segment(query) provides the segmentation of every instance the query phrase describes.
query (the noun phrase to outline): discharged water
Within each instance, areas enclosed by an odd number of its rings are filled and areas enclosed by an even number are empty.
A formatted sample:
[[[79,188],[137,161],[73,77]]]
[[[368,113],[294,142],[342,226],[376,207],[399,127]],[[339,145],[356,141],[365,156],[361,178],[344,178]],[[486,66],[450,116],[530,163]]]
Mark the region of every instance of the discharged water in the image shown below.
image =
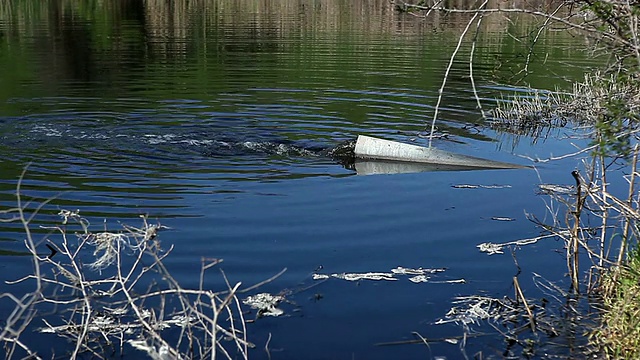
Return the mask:
[[[315,2],[293,1],[276,2],[226,1],[169,3],[162,1],[91,2],[88,8],[72,2],[10,2],[0,7],[0,210],[14,206],[17,178],[30,162],[22,187],[27,197],[42,200],[56,196],[46,210],[53,215],[57,209],[78,210],[97,227],[118,227],[118,221],[138,226],[142,213],[170,228],[161,233],[163,244],[175,246],[166,264],[183,287],[196,287],[201,257],[224,258],[222,266],[231,282],[257,283],[286,268],[286,273],[257,290],[274,293],[291,290],[284,317],[260,319],[249,326],[251,340],[259,345],[251,357],[268,358],[263,346],[270,337],[271,359],[408,359],[432,356],[461,357],[457,344],[379,346],[375,343],[414,338],[413,330],[431,339],[461,334],[459,325],[433,325],[448,312],[453,297],[480,293],[498,297],[513,294],[511,279],[517,270],[511,254],[488,256],[475,247],[482,242],[504,242],[537,236],[540,230],[525,217],[525,212],[545,217],[544,203],[536,191],[539,182],[572,183],[573,161],[539,165],[536,171],[530,169],[361,176],[325,155],[327,149],[361,134],[424,145],[448,59],[468,18],[439,17],[439,23],[397,13],[386,1]],[[574,150],[559,131],[545,141],[495,134],[480,117],[469,80],[467,47],[454,64],[445,92],[434,145],[444,150],[501,161],[531,164],[519,155],[542,158]],[[498,17],[485,21],[476,51],[474,74],[484,108],[495,106],[494,98],[509,97],[519,89],[507,86],[528,48],[514,40],[512,33],[527,33],[527,20],[513,22]],[[552,90],[581,78],[589,63],[579,40],[562,33],[550,33],[537,44],[527,81],[535,87]],[[313,273],[386,272],[397,267],[447,268],[426,283],[330,279],[320,284],[311,278]],[[31,269],[22,244],[22,231],[17,224],[0,224],[0,270],[3,281],[25,274]],[[562,281],[565,267],[559,244],[553,240],[532,245],[518,252],[520,267]],[[499,335],[489,341],[469,342],[467,351],[499,356],[505,347]],[[223,279],[212,279],[211,287],[222,287]],[[51,215],[38,220],[45,224],[56,219]],[[536,291],[526,278],[522,285]]]

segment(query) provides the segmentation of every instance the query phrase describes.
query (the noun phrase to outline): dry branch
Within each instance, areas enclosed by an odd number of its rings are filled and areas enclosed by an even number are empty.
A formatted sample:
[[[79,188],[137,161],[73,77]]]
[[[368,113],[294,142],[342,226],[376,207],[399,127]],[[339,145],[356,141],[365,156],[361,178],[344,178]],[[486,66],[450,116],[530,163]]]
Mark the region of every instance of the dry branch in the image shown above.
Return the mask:
[[[170,254],[172,247],[164,251],[157,234],[165,226],[150,223],[143,216],[141,228],[124,225],[120,231],[91,232],[88,221],[77,211],[60,210],[61,225],[46,228],[53,231],[43,243],[52,252],[46,256],[38,255],[36,242],[30,230],[32,221],[44,205],[40,204],[26,217],[26,205],[22,202],[20,189],[21,179],[18,186],[17,197],[18,206],[8,213],[17,213],[13,217],[22,223],[26,235],[25,248],[31,254],[34,272],[7,284],[25,286],[34,281],[35,289],[21,297],[6,292],[0,295],[14,303],[14,309],[0,329],[0,342],[5,346],[7,359],[22,356],[38,359],[43,356],[24,339],[38,324],[33,323],[36,314],[41,307],[55,306],[59,319],[52,317],[43,318],[43,326],[38,331],[67,339],[72,344],[67,357],[73,359],[87,355],[101,359],[111,358],[116,350],[122,355],[141,350],[154,359],[248,358],[248,349],[255,347],[247,338],[243,310],[237,297],[241,284],[230,285],[226,280],[227,288],[216,292],[205,288],[205,274],[221,261],[202,262],[199,288],[185,289],[173,278],[162,262]],[[79,228],[76,236],[70,236],[75,225]]]

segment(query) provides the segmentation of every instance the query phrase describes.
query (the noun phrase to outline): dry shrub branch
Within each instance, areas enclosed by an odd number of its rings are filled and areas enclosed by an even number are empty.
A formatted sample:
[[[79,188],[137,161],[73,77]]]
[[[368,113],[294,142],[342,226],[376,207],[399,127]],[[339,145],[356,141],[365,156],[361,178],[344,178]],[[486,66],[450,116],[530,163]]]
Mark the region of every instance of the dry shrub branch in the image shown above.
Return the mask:
[[[143,351],[152,359],[248,358],[248,349],[255,346],[247,340],[245,321],[238,296],[240,283],[232,284],[225,280],[227,288],[221,291],[213,291],[205,288],[205,275],[222,260],[202,259],[198,289],[184,289],[171,275],[163,263],[173,248],[162,249],[158,234],[163,225],[150,223],[142,216],[140,228],[126,225],[119,231],[90,232],[88,221],[77,212],[60,210],[61,224],[46,229],[52,232],[43,240],[36,240],[31,230],[33,219],[45,204],[41,204],[28,215],[18,184],[16,208],[2,211],[4,221],[20,221],[26,234],[24,244],[31,257],[33,268],[32,274],[7,283],[21,289],[32,287],[31,291],[21,297],[8,292],[0,295],[14,303],[14,309],[3,325],[0,335],[8,359],[18,357],[49,358],[54,354],[42,354],[43,348],[29,343],[30,334],[37,326],[39,332],[66,339],[72,345],[66,357],[74,359],[86,355],[101,359]],[[41,318],[42,313],[56,314]],[[47,255],[41,253],[48,248]]]
[[[479,1],[458,3],[439,0],[427,0],[414,4],[397,0],[393,2],[398,10],[426,17],[436,12],[450,14],[468,14],[481,15],[498,14],[502,15],[519,14],[528,15],[543,19],[540,29],[554,28],[574,31],[588,37],[594,41],[594,47],[600,46],[613,54],[612,66],[627,69],[633,68],[637,70],[640,66],[640,43],[638,35],[638,13],[640,6],[637,2],[614,0],[575,0],[553,1],[499,2],[492,1],[488,3]]]
[[[415,15],[427,17],[437,14],[457,14],[470,16],[449,61],[439,93],[430,128],[429,139],[433,138],[441,102],[451,67],[460,50],[463,40],[471,33],[471,54],[468,60],[470,81],[478,107],[483,117],[493,119],[496,127],[509,129],[518,134],[532,135],[538,137],[543,126],[565,126],[567,118],[585,121],[596,116],[601,124],[609,118],[620,118],[621,107],[630,96],[635,99],[631,104],[640,105],[638,86],[638,72],[640,68],[640,43],[638,32],[640,5],[636,2],[613,0],[584,0],[509,2],[482,1],[468,2],[454,2],[438,0],[425,0],[415,4],[398,0],[394,2],[397,10]],[[520,71],[515,76],[526,75],[537,43],[545,31],[552,30],[570,31],[587,39],[594,54],[609,55],[608,66],[604,70],[605,76],[592,76],[580,85],[588,88],[573,90],[581,95],[572,99],[571,107],[552,106],[563,102],[567,97],[548,93],[544,94],[534,93],[532,98],[518,99],[498,110],[487,113],[483,111],[481,100],[476,90],[473,68],[476,43],[481,28],[480,24],[485,16],[508,16],[515,14],[527,15],[541,20],[529,37],[528,50]],[[591,88],[591,81],[599,81],[610,75],[614,77],[613,81]],[[592,99],[596,97],[600,107],[593,109],[590,102],[580,104],[580,98]],[[594,89],[607,92],[604,97],[597,97],[603,94],[587,93]],[[625,124],[615,124],[614,130],[618,130]],[[475,31],[469,31],[475,22]],[[638,114],[631,111],[624,114]]]
[[[637,165],[639,152],[640,94],[640,3],[636,1],[603,0],[525,1],[476,1],[472,2],[425,0],[415,3],[396,0],[396,10],[427,18],[436,14],[462,14],[467,24],[450,59],[440,91],[431,127],[432,139],[440,104],[451,65],[458,54],[463,41],[470,32],[471,54],[468,61],[470,81],[480,111],[491,127],[505,133],[530,136],[535,142],[554,128],[573,126],[572,137],[588,138],[592,143],[572,153],[553,158],[531,160],[542,162],[583,156],[582,172],[574,171],[567,175],[570,186],[547,185],[543,191],[546,196],[547,216],[542,220],[530,217],[544,232],[537,240],[548,237],[559,239],[564,246],[567,274],[570,280],[569,292],[557,286],[548,287],[558,300],[560,311],[567,315],[565,322],[569,327],[571,356],[585,357],[595,351],[607,358],[640,358],[640,323],[638,319],[640,308],[637,297],[640,292],[640,266],[638,244],[640,214]],[[507,16],[511,14],[521,14],[539,20],[534,31],[529,34],[528,51],[520,70],[526,76],[536,43],[544,31],[561,30],[585,37],[585,45],[594,54],[609,58],[601,70],[587,75],[568,92],[536,91],[498,102],[498,107],[488,112],[483,111],[473,77],[473,55],[482,19],[486,16]],[[586,301],[589,308],[596,306],[599,327],[581,330],[583,335],[591,330],[591,349],[574,352],[581,319],[587,315],[579,304]],[[528,328],[534,335],[539,332],[543,316],[536,315],[518,284],[517,276],[513,284],[517,290],[515,303],[521,300],[522,305],[513,307],[519,318],[529,320],[520,328]],[[517,241],[503,244],[481,244],[481,250],[498,255],[504,246],[521,246],[528,242]],[[629,185],[623,195],[608,185],[612,177],[622,175]],[[479,315],[478,307],[488,311],[486,304],[494,304],[496,299],[486,302],[470,302],[472,319],[493,318]],[[517,339],[518,330],[505,333],[505,339]],[[542,344],[540,336],[532,336],[531,340]],[[469,324],[460,318],[454,316],[453,321]],[[499,310],[494,319],[508,313]],[[519,354],[533,356],[528,350]],[[475,33],[470,31],[476,22]]]

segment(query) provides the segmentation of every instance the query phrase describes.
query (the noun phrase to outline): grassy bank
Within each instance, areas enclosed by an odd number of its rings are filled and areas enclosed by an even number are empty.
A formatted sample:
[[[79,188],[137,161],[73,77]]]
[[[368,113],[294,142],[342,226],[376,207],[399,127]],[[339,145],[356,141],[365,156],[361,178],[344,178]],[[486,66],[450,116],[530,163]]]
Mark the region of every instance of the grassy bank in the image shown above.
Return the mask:
[[[601,292],[602,309],[601,326],[592,335],[593,341],[609,359],[640,359],[640,303],[639,299],[640,295],[640,253],[636,250],[624,265],[611,267],[602,278],[600,286]]]
[[[581,83],[575,84],[572,92],[560,94],[544,93],[507,101],[491,113],[491,121],[496,130],[513,134],[533,136],[534,141],[545,136],[551,128],[572,127],[576,135],[589,139],[590,145],[573,153],[547,159],[531,159],[535,162],[547,162],[574,157],[579,169],[572,172],[576,184],[571,187],[549,187],[547,194],[550,198],[547,208],[552,220],[543,222],[533,219],[541,227],[563,241],[568,271],[572,285],[569,292],[573,298],[586,294],[591,309],[596,308],[596,327],[583,330],[589,334],[591,350],[609,359],[640,359],[640,303],[637,299],[640,294],[640,252],[637,244],[640,237],[640,202],[638,162],[639,145],[640,84],[623,76],[591,74]],[[615,187],[609,184],[627,182],[627,188]],[[593,314],[579,314],[586,317]]]

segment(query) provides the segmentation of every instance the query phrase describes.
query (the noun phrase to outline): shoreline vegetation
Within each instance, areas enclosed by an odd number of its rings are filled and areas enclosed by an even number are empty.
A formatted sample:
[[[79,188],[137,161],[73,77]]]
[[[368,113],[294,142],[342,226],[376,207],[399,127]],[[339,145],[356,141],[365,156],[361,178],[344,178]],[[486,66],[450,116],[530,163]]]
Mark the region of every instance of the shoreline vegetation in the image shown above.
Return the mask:
[[[488,1],[476,2],[474,7],[461,7],[446,1],[426,1],[412,4],[396,1],[398,9],[425,18],[432,13],[467,13],[473,15],[459,41],[461,45],[466,38],[474,48],[480,22],[485,14],[501,14],[516,13],[529,15],[540,20],[538,32],[529,37],[530,54],[535,54],[535,43],[542,32],[561,29],[583,35],[592,45],[589,50],[596,54],[609,53],[609,61],[603,68],[586,75],[583,82],[576,83],[569,93],[532,91],[524,96],[519,94],[482,114],[497,132],[530,136],[534,141],[545,136],[551,129],[570,126],[590,142],[589,146],[570,154],[548,159],[530,159],[535,163],[575,157],[581,170],[571,172],[575,184],[571,188],[547,186],[540,191],[549,197],[546,203],[550,221],[529,217],[546,233],[563,241],[568,276],[571,281],[569,289],[547,284],[543,286],[565,300],[556,304],[565,315],[565,328],[573,324],[572,336],[586,335],[588,340],[584,344],[574,343],[570,355],[579,357],[596,356],[612,359],[640,359],[640,304],[637,299],[640,289],[640,250],[637,243],[640,233],[640,194],[638,186],[639,129],[640,111],[640,4],[608,0],[562,1],[550,2],[543,8],[518,7],[516,3],[504,8],[491,6]],[[530,304],[519,289],[517,278],[514,276],[515,298],[509,310],[490,313],[491,308],[486,308],[485,314],[476,314],[471,319],[498,319],[520,307],[519,317],[530,319],[528,336],[518,332],[523,328],[510,329],[504,333],[505,340],[522,346],[519,356],[536,356],[536,341],[540,342],[542,331],[548,338],[560,335],[535,304]],[[608,185],[612,179],[622,177],[628,184],[627,194],[613,194]],[[581,329],[579,318],[594,319],[591,328]],[[473,87],[473,54],[469,59],[470,78]],[[459,321],[466,326],[470,321],[460,317]],[[456,56],[457,49],[451,57],[451,63]],[[488,249],[494,244],[483,244]],[[446,76],[441,89],[445,88]],[[477,106],[482,110],[480,99]]]
[[[534,357],[546,339],[562,336],[588,339],[571,349],[573,357],[597,355],[612,359],[640,358],[640,303],[636,300],[640,290],[640,216],[638,122],[640,114],[640,34],[640,5],[610,0],[480,2],[425,0],[411,3],[395,1],[389,16],[415,16],[417,25],[425,18],[459,16],[463,29],[442,81],[440,94],[445,92],[450,68],[465,46],[471,84],[474,90],[473,59],[475,46],[483,31],[495,31],[492,24],[511,25],[503,15],[514,14],[532,17],[534,29],[527,38],[529,50],[519,73],[525,77],[537,43],[545,32],[566,31],[585,37],[585,45],[595,54],[611,54],[608,63],[600,71],[589,74],[568,93],[539,92],[498,102],[494,110],[478,98],[478,109],[497,132],[541,138],[551,128],[569,126],[580,129],[591,145],[574,153],[550,159],[531,159],[536,163],[574,156],[581,169],[571,172],[573,187],[541,186],[540,191],[548,196],[547,207],[551,220],[529,219],[538,225],[545,236],[562,240],[570,285],[566,288],[537,278],[536,283],[553,295],[555,310],[546,302],[525,297],[516,275],[513,279],[515,294],[512,299],[495,299],[477,296],[460,297],[442,322],[460,323],[465,331],[461,345],[464,356],[464,341],[475,336],[469,325],[484,321],[500,321],[512,354]],[[248,340],[239,294],[256,288],[227,283],[226,290],[213,291],[203,288],[205,274],[221,260],[203,258],[198,289],[183,289],[161,264],[172,249],[162,250],[156,234],[163,226],[149,223],[145,217],[140,228],[125,226],[122,230],[93,232],[78,212],[61,211],[61,224],[47,228],[58,240],[35,240],[29,223],[45,204],[23,203],[19,182],[15,209],[0,210],[1,222],[22,222],[26,236],[25,246],[33,262],[33,274],[13,282],[33,284],[33,290],[21,297],[5,292],[0,297],[15,307],[0,332],[7,359],[22,355],[40,358],[21,337],[38,314],[36,305],[51,311],[68,310],[64,325],[45,324],[42,332],[52,332],[72,342],[71,358],[86,352],[100,359],[122,351],[125,344],[148,353],[153,359],[215,357],[248,358],[248,349],[256,346]],[[145,5],[158,7],[156,13],[148,11],[149,23],[166,21],[189,22],[189,8],[167,9],[166,2],[146,1]],[[23,27],[30,26],[23,16],[15,15],[15,2],[0,5],[0,13]],[[608,186],[612,177],[622,177],[628,184],[626,195],[614,194]],[[325,14],[339,19],[342,2],[330,2]],[[370,31],[392,31],[394,23],[382,25],[370,24]],[[298,12],[297,2],[284,1],[282,10]],[[591,330],[579,327],[584,317],[596,323]],[[37,7],[23,10],[31,16],[46,16]],[[184,26],[174,37],[187,37],[189,26]],[[241,8],[256,6],[252,1],[234,3]],[[173,329],[171,341],[164,337],[164,329]],[[197,1],[184,3],[198,7],[204,3]],[[432,124],[437,122],[439,98]],[[483,244],[485,249],[495,249],[496,244]],[[513,248],[532,242],[513,242]],[[585,308],[596,309],[595,314],[585,313]],[[483,21],[491,15],[495,22]],[[73,241],[70,231],[78,234]],[[416,343],[427,343],[423,337]]]

